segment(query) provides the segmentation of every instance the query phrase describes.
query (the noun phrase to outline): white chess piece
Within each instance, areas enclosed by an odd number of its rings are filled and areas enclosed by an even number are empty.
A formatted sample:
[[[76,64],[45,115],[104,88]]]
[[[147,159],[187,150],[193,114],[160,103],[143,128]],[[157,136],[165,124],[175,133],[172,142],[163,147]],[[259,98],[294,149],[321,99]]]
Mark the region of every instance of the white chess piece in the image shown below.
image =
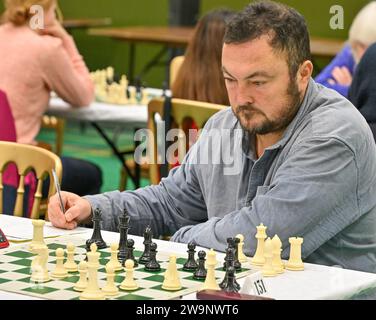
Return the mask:
[[[284,266],[281,257],[282,247],[282,243],[278,235],[275,235],[272,240],[273,246],[273,251],[272,249],[273,257],[273,267],[276,271],[276,272],[280,274],[284,272]]]
[[[97,250],[97,245],[93,242],[90,247],[91,251],[87,252],[88,264],[87,262],[88,272],[88,284],[84,291],[80,294],[80,300],[105,300],[105,295],[100,289],[98,283],[98,274],[99,260],[100,254]]]
[[[272,277],[277,275],[277,273],[275,269],[273,267],[273,244],[271,239],[269,238],[266,239],[264,249],[265,263],[262,269],[262,275],[266,277]]]
[[[34,251],[37,255],[37,257],[35,258],[37,262],[33,264],[32,269],[32,271],[31,280],[40,283],[49,281],[50,279],[47,266],[48,258],[48,247],[45,245],[41,245],[37,247],[34,246]]]
[[[54,278],[63,278],[68,276],[68,272],[67,271],[64,267],[64,251],[62,248],[58,248],[55,252],[56,258],[56,265],[55,269],[52,273],[51,276]]]
[[[78,267],[75,261],[74,260],[75,247],[72,243],[68,243],[67,246],[66,253],[67,251],[67,260],[65,264],[64,265],[65,269],[69,272],[76,272],[78,271]]]
[[[110,247],[111,249],[111,257],[109,262],[107,263],[112,267],[113,267],[115,271],[119,271],[123,269],[123,268],[121,264],[118,259],[118,243],[112,243]]]
[[[217,264],[215,251],[212,248],[208,253],[206,263],[207,273],[204,284],[203,283],[202,290],[220,290],[220,288],[217,282],[216,283],[215,272],[215,268]]]
[[[182,286],[181,285],[176,263],[176,257],[175,255],[171,255],[169,259],[169,263],[164,275],[164,280],[162,285],[162,289],[170,291],[173,291],[180,290]]]
[[[79,264],[78,269],[80,276],[79,280],[78,281],[73,288],[75,291],[79,291],[80,292],[84,291],[87,286],[87,265],[86,261],[81,261]]]
[[[140,104],[142,105],[146,105],[148,104],[150,99],[149,98],[149,90],[145,88],[143,88],[142,91],[142,96]]]
[[[139,287],[138,286],[133,276],[134,270],[134,264],[133,260],[129,259],[125,261],[125,268],[126,274],[125,278],[121,284],[120,287],[120,289],[128,291],[132,291],[137,289]]]
[[[238,234],[237,236],[236,234],[236,239],[237,237],[240,241],[238,245],[238,258],[239,262],[243,263],[248,262],[248,257],[244,254],[243,250],[244,242],[244,236],[242,234]]]
[[[251,264],[259,266],[261,266],[265,263],[264,250],[264,245],[265,239],[267,238],[266,229],[268,228],[261,223],[260,225],[256,227],[257,229],[256,237],[257,241],[257,247],[256,252],[254,256],[251,260]]]
[[[102,288],[102,292],[107,296],[109,297],[116,296],[119,292],[119,290],[115,284],[114,277],[115,279],[115,271],[114,269],[110,263],[107,263],[106,267],[107,281],[106,285]]]
[[[129,87],[130,98],[129,99],[129,104],[133,105],[137,105],[138,103],[136,95],[137,94],[136,92],[136,88],[134,87]]]
[[[29,246],[29,250],[32,252],[33,252],[33,248],[37,246],[44,246],[45,244],[43,234],[43,230],[45,223],[45,221],[43,220],[32,220],[33,230],[33,237],[32,241]]]
[[[285,268],[292,271],[300,271],[304,270],[304,264],[301,258],[301,246],[303,242],[303,238],[294,237],[290,237],[292,238],[289,238],[290,248],[290,257],[287,263],[286,264]]]

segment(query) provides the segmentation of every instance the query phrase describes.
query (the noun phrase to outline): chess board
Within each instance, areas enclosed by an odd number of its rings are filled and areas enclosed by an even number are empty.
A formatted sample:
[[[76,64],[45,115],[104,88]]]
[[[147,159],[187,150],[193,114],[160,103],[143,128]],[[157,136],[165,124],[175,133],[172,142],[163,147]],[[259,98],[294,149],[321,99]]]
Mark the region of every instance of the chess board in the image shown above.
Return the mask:
[[[30,279],[31,273],[31,263],[34,256],[28,249],[28,243],[11,247],[0,251],[0,290],[52,300],[78,300],[80,293],[73,290],[73,287],[80,277],[78,272],[69,273],[69,276],[63,279],[52,279],[44,283],[35,283]],[[177,265],[181,281],[182,289],[175,291],[166,291],[161,288],[164,278],[164,273],[167,267],[169,258],[169,253],[157,251],[157,259],[161,266],[161,270],[157,272],[144,271],[144,265],[139,264],[135,269],[134,275],[139,288],[133,291],[125,291],[119,290],[119,294],[111,299],[124,300],[150,300],[155,299],[159,300],[174,299],[200,290],[204,280],[193,280],[193,272],[187,272],[182,270],[183,265],[186,261],[186,257],[176,254],[177,258]],[[79,237],[71,236],[68,238],[63,237],[45,240],[49,250],[48,269],[50,274],[54,270],[56,261],[55,254],[55,250],[58,248],[66,249],[66,244],[70,242],[76,246],[75,261],[78,263],[84,259],[86,253],[84,240]],[[97,251],[101,252],[100,263],[101,266],[98,272],[99,286],[103,287],[106,282],[105,264],[110,260],[110,248]],[[225,272],[222,270],[223,262],[218,260],[216,271],[216,276],[218,284],[224,278]],[[249,264],[245,264],[241,271],[237,273],[237,278],[243,277],[254,272],[251,268]],[[123,280],[125,275],[125,271],[120,271],[116,273],[115,282],[118,287]],[[136,259],[142,255],[141,248],[137,248],[134,252]]]

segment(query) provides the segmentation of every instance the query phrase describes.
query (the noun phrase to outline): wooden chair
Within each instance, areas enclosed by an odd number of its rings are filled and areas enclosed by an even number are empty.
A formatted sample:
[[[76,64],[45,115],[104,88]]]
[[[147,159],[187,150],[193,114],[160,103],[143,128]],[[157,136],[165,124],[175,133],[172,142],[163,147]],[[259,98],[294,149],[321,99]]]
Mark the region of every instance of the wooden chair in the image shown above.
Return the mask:
[[[169,79],[170,89],[176,78],[181,66],[184,61],[185,57],[183,56],[176,56],[171,60],[170,65]]]
[[[171,100],[171,115],[178,128],[182,134],[178,136],[178,144],[185,144],[182,149],[179,149],[179,161],[180,163],[186,154],[180,151],[182,150],[188,151],[189,146],[188,137],[189,137],[187,123],[194,121],[199,130],[201,129],[209,118],[217,112],[227,107],[227,106],[176,98]],[[157,122],[155,118],[156,114],[160,115],[163,120],[164,116],[164,98],[157,98],[150,101],[148,105],[148,126],[149,134],[151,134],[148,139],[149,143],[150,152],[152,159],[149,159],[150,175],[150,180],[151,184],[158,184],[160,181],[160,166],[158,163],[157,143],[158,144]],[[169,163],[169,169],[171,169],[173,165]]]
[[[62,166],[60,158],[53,153],[44,149],[38,147],[10,142],[0,141],[0,212],[3,212],[3,182],[2,175],[8,164],[13,163],[17,166],[17,171],[20,176],[14,213],[15,216],[23,216],[23,205],[25,176],[32,170],[34,171],[37,179],[37,183],[31,215],[32,219],[39,219],[42,194],[42,184],[44,179],[49,175],[50,179],[48,198],[56,192],[54,182],[52,175],[52,169],[55,169],[58,178],[61,182],[62,174]],[[47,213],[45,217],[47,219]]]
[[[38,141],[38,146],[51,151],[60,156],[61,156],[62,152],[63,142],[64,138],[64,134],[65,120],[57,117],[44,115],[42,119],[42,122],[41,127],[44,128],[53,129],[55,132],[55,145],[54,149],[50,144],[42,141]]]

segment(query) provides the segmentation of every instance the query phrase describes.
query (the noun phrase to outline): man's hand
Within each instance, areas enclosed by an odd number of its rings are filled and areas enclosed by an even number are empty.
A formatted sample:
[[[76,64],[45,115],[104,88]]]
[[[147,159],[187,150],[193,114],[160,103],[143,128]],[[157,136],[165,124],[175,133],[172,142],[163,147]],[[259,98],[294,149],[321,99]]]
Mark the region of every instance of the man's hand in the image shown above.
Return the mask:
[[[50,198],[48,206],[48,216],[53,226],[64,229],[73,229],[77,227],[78,223],[84,223],[89,222],[91,215],[91,207],[90,203],[86,200],[73,193],[65,192],[61,192],[62,201],[66,211],[65,215],[61,209],[58,195],[56,194]]]
[[[332,72],[332,77],[334,78],[327,81],[332,85],[337,84],[338,84],[346,86],[350,86],[352,82],[352,76],[350,72],[347,67],[335,67]]]

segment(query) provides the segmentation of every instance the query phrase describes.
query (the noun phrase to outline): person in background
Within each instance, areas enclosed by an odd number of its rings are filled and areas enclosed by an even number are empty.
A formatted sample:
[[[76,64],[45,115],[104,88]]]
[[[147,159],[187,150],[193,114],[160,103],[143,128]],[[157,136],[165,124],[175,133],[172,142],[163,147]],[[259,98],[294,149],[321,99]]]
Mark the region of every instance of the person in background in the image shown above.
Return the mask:
[[[210,12],[203,16],[196,25],[194,34],[188,45],[185,55],[184,61],[181,66],[171,89],[173,97],[177,98],[193,100],[219,104],[225,105],[229,105],[229,101],[221,69],[221,63],[223,39],[225,31],[226,23],[234,14],[233,10],[219,9]]]
[[[376,44],[372,44],[368,49],[362,58],[355,72],[352,84],[349,91],[349,99],[358,109],[368,122],[376,142]]]
[[[332,61],[320,74],[316,76],[315,81],[335,90],[347,98],[348,93],[356,66],[358,64],[367,48],[376,41],[376,1],[371,1],[356,16],[350,28],[348,42]]]
[[[48,107],[50,96],[52,91],[56,92],[60,97],[72,105],[77,107],[90,105],[94,98],[94,86],[90,78],[89,72],[82,57],[79,53],[73,39],[65,30],[56,18],[55,13],[57,6],[57,0],[4,0],[5,10],[3,17],[3,23],[0,27],[0,50],[1,54],[0,65],[0,89],[4,91],[8,97],[15,124],[18,143],[37,145],[36,137],[40,129],[42,117]],[[82,195],[99,193],[102,182],[101,169],[89,162],[77,159],[62,157],[63,168],[62,189],[78,193]],[[32,5],[40,5],[44,10],[44,29],[34,29],[30,21],[33,16],[32,11]]]

